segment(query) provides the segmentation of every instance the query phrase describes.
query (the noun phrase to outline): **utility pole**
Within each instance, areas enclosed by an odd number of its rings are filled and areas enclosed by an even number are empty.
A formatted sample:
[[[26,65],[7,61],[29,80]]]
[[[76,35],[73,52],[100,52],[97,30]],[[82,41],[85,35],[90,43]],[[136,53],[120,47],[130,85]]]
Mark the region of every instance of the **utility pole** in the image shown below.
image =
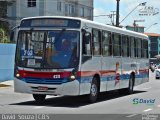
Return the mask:
[[[117,2],[116,17],[116,27],[119,27],[119,4],[120,0],[116,0]]]

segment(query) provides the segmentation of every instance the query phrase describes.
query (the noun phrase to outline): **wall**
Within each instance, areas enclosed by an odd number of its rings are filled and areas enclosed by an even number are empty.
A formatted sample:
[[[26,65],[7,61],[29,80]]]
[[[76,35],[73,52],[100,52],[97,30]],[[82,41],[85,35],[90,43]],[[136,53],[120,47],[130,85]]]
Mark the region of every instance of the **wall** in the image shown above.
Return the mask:
[[[13,78],[14,68],[14,61],[15,51],[16,45],[14,44],[1,44],[0,42],[0,82],[3,81],[9,80],[13,80],[14,76]]]

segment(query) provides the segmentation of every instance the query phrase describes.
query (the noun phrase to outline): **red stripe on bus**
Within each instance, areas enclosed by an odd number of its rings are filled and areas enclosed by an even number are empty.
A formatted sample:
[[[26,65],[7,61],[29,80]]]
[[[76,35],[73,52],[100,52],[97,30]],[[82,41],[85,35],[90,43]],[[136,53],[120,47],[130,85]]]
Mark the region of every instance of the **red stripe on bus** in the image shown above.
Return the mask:
[[[60,78],[69,77],[71,74],[71,72],[38,72],[30,71],[20,70],[18,73],[21,75],[19,76],[26,78],[26,77],[39,78],[54,78],[55,75],[60,75]]]

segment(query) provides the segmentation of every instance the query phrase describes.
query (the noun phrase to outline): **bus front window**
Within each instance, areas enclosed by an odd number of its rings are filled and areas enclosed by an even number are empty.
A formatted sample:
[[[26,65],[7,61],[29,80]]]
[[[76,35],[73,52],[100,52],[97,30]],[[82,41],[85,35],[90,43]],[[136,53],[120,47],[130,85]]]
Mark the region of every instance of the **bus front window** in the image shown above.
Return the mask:
[[[17,46],[16,60],[16,64],[19,66],[23,67],[36,68],[48,68],[57,69],[72,68],[76,67],[78,63],[79,53],[78,47],[79,37],[79,32],[77,31],[64,31],[57,30],[53,31],[21,31],[19,34]]]

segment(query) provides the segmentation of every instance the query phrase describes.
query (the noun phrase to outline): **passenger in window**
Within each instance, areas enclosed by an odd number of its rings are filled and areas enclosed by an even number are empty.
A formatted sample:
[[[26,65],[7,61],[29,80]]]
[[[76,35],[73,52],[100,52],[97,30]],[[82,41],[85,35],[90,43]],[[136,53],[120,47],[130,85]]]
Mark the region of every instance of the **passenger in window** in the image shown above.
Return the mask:
[[[56,50],[54,49],[52,49],[52,53],[50,53],[49,57],[47,58],[49,58],[48,62],[50,65],[57,66],[59,68],[65,68],[69,66],[72,53],[71,44],[70,40],[64,39],[62,39],[60,49],[60,51],[58,51],[55,53]]]

